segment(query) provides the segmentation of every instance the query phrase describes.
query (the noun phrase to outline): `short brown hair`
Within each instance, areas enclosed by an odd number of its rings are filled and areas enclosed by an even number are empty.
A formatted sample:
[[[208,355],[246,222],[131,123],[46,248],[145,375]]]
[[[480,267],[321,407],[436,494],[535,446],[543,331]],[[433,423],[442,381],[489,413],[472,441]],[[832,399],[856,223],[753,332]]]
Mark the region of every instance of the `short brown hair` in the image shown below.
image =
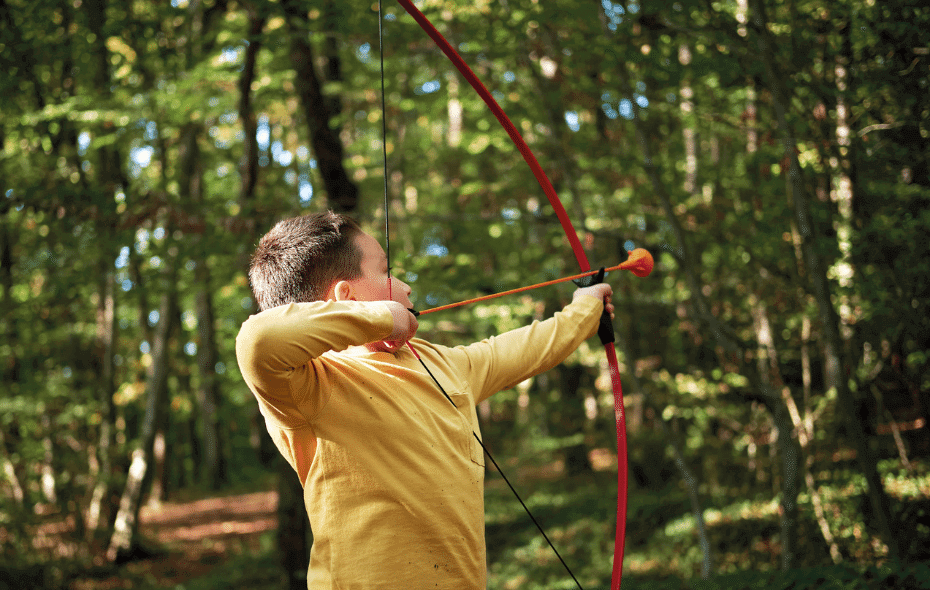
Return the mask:
[[[344,215],[329,211],[282,220],[262,237],[251,260],[249,275],[252,290],[261,311],[289,303],[324,300],[329,287],[337,281],[355,279],[361,275],[361,253],[355,243],[355,237],[363,231],[354,220]]]

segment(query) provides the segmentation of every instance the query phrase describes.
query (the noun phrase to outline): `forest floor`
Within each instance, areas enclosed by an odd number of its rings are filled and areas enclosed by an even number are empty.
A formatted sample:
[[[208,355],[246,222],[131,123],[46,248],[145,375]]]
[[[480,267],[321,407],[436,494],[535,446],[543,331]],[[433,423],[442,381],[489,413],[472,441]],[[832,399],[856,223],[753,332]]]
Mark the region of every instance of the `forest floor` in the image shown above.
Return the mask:
[[[146,587],[161,588],[185,588],[185,582],[202,577],[219,568],[224,568],[228,561],[244,554],[252,554],[267,550],[277,527],[277,492],[267,491],[185,501],[165,502],[158,506],[144,506],[140,514],[140,530],[146,554],[117,568],[100,569],[73,579],[68,587],[72,590],[105,590]]]
[[[140,529],[141,547],[131,560],[119,565],[102,564],[85,570],[71,573],[65,587],[69,590],[157,589],[192,590],[217,587],[227,581],[238,577],[235,570],[250,577],[250,589],[281,587],[281,582],[276,563],[271,562],[277,526],[277,492],[272,490],[192,499],[167,501],[143,506],[140,512]],[[60,544],[69,527],[58,520],[40,526],[35,543],[49,552],[65,557],[72,552]],[[555,479],[564,473],[564,462],[558,461],[544,466],[520,468],[520,478],[530,478],[538,481]],[[590,459],[598,471],[608,469],[614,460],[612,454],[595,452]],[[489,484],[489,489],[504,492],[504,482],[494,478]]]
[[[679,489],[645,492],[634,486],[630,502],[624,587],[633,590],[737,589],[766,587],[770,590],[844,588],[871,589],[930,588],[930,554],[927,550],[928,528],[912,524],[930,514],[930,471],[925,464],[916,473],[889,472],[884,480],[903,522],[916,526],[910,564],[901,568],[878,563],[881,554],[866,524],[845,516],[858,514],[863,492],[848,482],[834,481],[828,489],[832,527],[846,559],[834,567],[812,517],[802,518],[798,568],[779,573],[777,503],[767,498],[752,502],[725,500],[705,508],[711,537],[716,546],[716,566],[720,573],[712,584],[695,578],[701,557],[690,518],[688,499]],[[192,491],[184,491],[174,500],[143,507],[140,516],[141,552],[125,564],[74,567],[90,561],[66,550],[69,526],[49,513],[31,539],[34,549],[60,560],[61,569],[34,570],[23,568],[10,570],[18,576],[11,585],[0,562],[0,587],[70,590],[208,590],[238,588],[269,590],[282,588],[282,573],[276,557],[277,492],[252,490],[207,497],[191,497]],[[533,510],[570,549],[567,555],[585,581],[584,588],[607,588],[612,547],[609,515],[613,515],[615,495],[603,492],[616,486],[607,455],[593,457],[594,473],[569,477],[562,462],[513,465],[519,487],[531,490]],[[489,551],[495,558],[489,565],[489,586],[495,588],[563,588],[565,575],[556,559],[539,548],[539,537],[529,520],[523,517],[500,476],[489,474],[487,484],[487,534]],[[251,482],[273,490],[273,484]]]

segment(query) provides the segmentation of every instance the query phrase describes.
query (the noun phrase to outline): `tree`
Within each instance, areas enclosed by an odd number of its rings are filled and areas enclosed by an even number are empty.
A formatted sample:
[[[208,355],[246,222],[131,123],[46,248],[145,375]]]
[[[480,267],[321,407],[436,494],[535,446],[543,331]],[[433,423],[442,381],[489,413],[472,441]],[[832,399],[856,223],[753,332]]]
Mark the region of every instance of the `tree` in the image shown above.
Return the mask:
[[[644,281],[608,276],[615,289],[630,417],[633,541],[679,575],[711,575],[710,547],[717,568],[787,566],[922,558],[927,536],[910,513],[923,508],[892,477],[922,477],[930,444],[929,267],[928,12],[910,2],[733,2],[471,3],[434,0],[423,9],[480,76],[531,145],[577,223],[592,261],[607,264],[638,245],[654,253],[657,269]],[[0,552],[10,564],[44,559],[29,528],[54,518],[79,523],[63,541],[88,560],[109,533],[136,454],[137,473],[153,430],[164,442],[164,488],[262,482],[271,443],[236,366],[232,343],[242,321],[254,311],[246,271],[255,240],[277,218],[330,208],[350,211],[376,234],[390,212],[393,269],[410,283],[420,308],[572,273],[560,228],[516,149],[440,52],[398,5],[356,11],[333,2],[140,2],[0,0],[0,317]],[[571,440],[577,466],[612,447],[611,400],[597,384],[605,377],[593,350],[582,349],[560,379],[550,374],[490,399],[481,409],[484,430],[505,461],[551,463]],[[448,346],[478,340],[542,316],[570,296],[567,287],[424,317],[420,334]],[[494,585],[544,583],[553,573],[543,563],[521,563],[522,535],[495,536]],[[597,551],[608,551],[610,521],[600,498],[590,500],[591,524],[574,526],[570,550],[591,555],[590,579],[604,578]],[[285,522],[301,525],[299,484],[283,465],[291,501],[281,504]],[[289,571],[305,570],[307,532],[281,530],[294,550]],[[376,18],[384,24],[385,110],[382,114]],[[124,529],[148,494],[141,479],[136,498],[121,515]],[[727,515],[745,502],[759,508],[755,521]],[[756,537],[737,548],[725,544],[736,530]],[[489,521],[499,514],[490,485]],[[886,549],[889,522],[899,525]]]
[[[879,474],[875,458],[855,409],[858,404],[852,394],[845,376],[847,366],[839,332],[839,320],[831,298],[831,291],[817,243],[820,238],[813,223],[794,138],[788,118],[787,102],[791,99],[781,83],[781,76],[771,59],[772,43],[768,31],[768,19],[761,0],[752,0],[750,20],[757,37],[758,53],[764,65],[765,77],[772,95],[772,105],[776,115],[788,162],[788,172],[786,180],[801,238],[801,246],[813,294],[817,304],[822,332],[822,345],[824,350],[826,387],[836,391],[846,418],[847,433],[856,449],[859,463],[868,483],[870,503],[883,539],[890,549],[890,556],[896,560],[901,558],[898,537],[888,498]]]

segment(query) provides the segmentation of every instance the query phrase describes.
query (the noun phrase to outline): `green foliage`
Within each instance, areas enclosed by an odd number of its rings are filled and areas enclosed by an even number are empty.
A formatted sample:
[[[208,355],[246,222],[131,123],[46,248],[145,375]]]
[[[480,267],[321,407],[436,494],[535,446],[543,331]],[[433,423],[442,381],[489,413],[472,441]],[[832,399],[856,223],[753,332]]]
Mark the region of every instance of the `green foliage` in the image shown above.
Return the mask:
[[[912,566],[896,567],[887,566],[883,567],[824,566],[815,568],[800,568],[792,571],[763,574],[756,572],[747,572],[726,576],[720,576],[708,581],[694,582],[687,587],[694,590],[750,590],[754,589],[779,590],[797,589],[826,590],[854,589],[859,590],[881,590],[897,588],[930,588],[930,571],[924,563]]]
[[[392,259],[421,309],[577,271],[552,210],[519,154],[478,98],[398,5],[385,5],[385,113],[380,106],[377,16],[371,7],[306,2],[307,28],[296,30],[275,1],[250,4],[268,19],[258,37],[246,40],[250,17],[244,4],[178,2],[99,3],[11,0],[0,5],[0,98],[0,429],[2,558],[11,563],[35,552],[30,545],[39,509],[81,515],[99,478],[120,484],[131,446],[140,436],[159,298],[173,291],[181,309],[168,344],[173,352],[164,428],[172,454],[168,493],[199,484],[198,355],[203,349],[194,300],[206,289],[215,309],[219,419],[234,486],[261,479],[260,417],[235,365],[234,340],[241,322],[254,310],[245,269],[254,241],[278,218],[329,207],[289,58],[293,38],[310,39],[321,73],[338,60],[340,77],[324,80],[324,95],[339,104],[332,121],[345,145],[345,164],[362,195],[357,213],[371,233],[383,237],[382,122],[386,123]],[[649,248],[657,262],[649,279],[613,275],[618,333],[631,358],[621,358],[629,399],[631,464],[641,487],[631,492],[631,587],[707,587],[883,588],[898,581],[926,582],[926,569],[862,569],[857,564],[884,564],[882,543],[867,544],[863,477],[851,462],[838,399],[823,383],[822,319],[816,311],[792,203],[787,198],[785,149],[754,40],[756,33],[736,2],[604,3],[536,2],[468,3],[433,0],[421,6],[463,54],[531,144],[582,234],[593,266],[615,264],[631,246]],[[930,234],[929,10],[910,2],[797,2],[765,1],[778,72],[791,92],[787,122],[796,139],[801,171],[841,327],[847,375],[861,398],[860,416],[879,455],[899,465],[900,453],[886,425],[925,420],[930,379]],[[534,468],[552,465],[580,442],[593,452],[612,447],[613,408],[597,346],[589,343],[568,361],[586,374],[574,397],[563,392],[556,371],[491,399],[484,435]],[[773,413],[758,391],[761,357],[814,433],[804,452],[848,566],[832,567],[812,510],[812,489],[801,492],[802,570],[778,573],[778,507],[785,468],[776,448]],[[610,550],[613,483],[598,471],[573,493],[548,483],[532,496],[570,556],[593,564],[582,582],[604,584]],[[500,587],[567,587],[559,567],[494,486],[488,485],[489,541],[502,552],[490,569]],[[420,334],[448,346],[470,342],[548,315],[570,299],[570,286],[423,318]],[[915,474],[884,463],[885,483],[909,525],[927,511],[924,467],[926,426],[904,431],[903,452],[917,465]],[[670,441],[678,443],[713,527],[717,572],[733,576],[694,584],[702,557]],[[259,46],[251,95],[259,142],[258,190],[241,198],[244,142],[239,87],[247,47]],[[193,200],[182,188],[184,133],[192,129],[201,153],[203,195]],[[115,334],[111,360],[105,357],[104,315],[108,278],[114,280]],[[112,474],[96,472],[102,426],[113,424]],[[923,558],[927,528],[905,526],[911,558]],[[760,310],[765,312],[777,359],[760,347]],[[56,474],[57,501],[43,491],[43,467]],[[700,298],[721,328],[717,334],[700,321]],[[246,557],[229,565],[243,575],[252,565]],[[105,360],[114,361],[112,384],[104,383]],[[177,279],[166,285],[162,271],[173,263]],[[206,265],[212,274],[207,286],[195,272]],[[852,197],[839,193],[848,178]]]
[[[862,499],[863,484],[854,473],[837,477],[821,491],[834,516],[831,521],[842,539],[843,553],[853,557],[846,564],[830,565],[817,530],[809,495],[801,498],[803,560],[795,570],[779,571],[777,556],[778,535],[778,504],[768,499],[735,501],[737,486],[702,513],[716,549],[716,574],[707,580],[698,579],[701,557],[695,541],[695,525],[686,496],[678,483],[658,484],[646,489],[631,483],[628,511],[626,555],[623,586],[633,588],[678,589],[754,588],[813,589],[850,587],[868,589],[927,587],[927,563],[874,565],[867,555],[871,550],[855,505]],[[610,471],[595,473],[593,477],[528,478],[515,484],[584,588],[609,588],[616,483]],[[490,588],[572,588],[571,579],[498,477],[490,473],[487,497],[487,532],[490,560]],[[925,463],[907,477],[885,473],[886,481],[902,507],[927,502],[917,490],[929,485]],[[499,462],[510,465],[510,474],[528,467],[522,458],[501,456]],[[892,482],[906,480],[916,493],[899,490]],[[720,470],[735,468],[720,456]],[[897,469],[890,461],[883,468]]]

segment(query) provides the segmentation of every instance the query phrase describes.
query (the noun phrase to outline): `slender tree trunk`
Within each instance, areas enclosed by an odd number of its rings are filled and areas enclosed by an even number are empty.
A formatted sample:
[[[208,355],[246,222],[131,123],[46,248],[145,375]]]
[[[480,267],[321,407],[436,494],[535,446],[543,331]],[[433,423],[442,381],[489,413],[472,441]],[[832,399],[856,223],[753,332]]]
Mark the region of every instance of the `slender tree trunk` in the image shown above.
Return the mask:
[[[105,500],[113,495],[113,456],[115,449],[115,426],[117,414],[113,398],[116,388],[114,359],[117,330],[116,326],[115,275],[113,264],[116,257],[114,234],[117,217],[114,199],[110,196],[101,210],[96,226],[102,250],[100,256],[101,277],[96,322],[96,340],[100,369],[96,383],[101,416],[96,453],[94,457],[94,484],[86,514],[87,535],[93,535],[102,524],[111,522],[114,508]],[[91,51],[94,90],[107,97],[111,94],[110,55],[105,28],[107,22],[106,0],[90,0],[85,4],[88,27],[95,36]],[[109,195],[114,195],[120,186],[126,191],[128,182],[121,172],[119,151],[112,145],[105,145],[96,150],[96,168],[97,181]]]
[[[129,473],[120,504],[107,554],[109,561],[120,561],[133,553],[138,525],[138,516],[145,484],[151,476],[156,435],[162,426],[161,414],[167,394],[167,381],[172,356],[169,349],[169,340],[179,312],[176,289],[177,263],[171,245],[167,245],[163,263],[164,267],[162,284],[163,290],[152,350],[152,363],[146,390],[146,406],[140,443],[133,453]],[[191,194],[198,194],[201,189],[202,174],[198,141],[199,126],[191,123],[181,130],[177,178],[182,202],[191,202]],[[160,142],[160,156],[163,170],[169,169],[164,161],[167,157],[164,142]],[[170,222],[166,228],[166,236],[172,236],[173,231]]]
[[[834,537],[824,509],[822,496],[813,474],[814,454],[811,444],[815,439],[814,423],[815,417],[811,405],[811,386],[812,382],[810,353],[811,321],[808,315],[802,317],[801,350],[801,362],[802,376],[803,416],[797,408],[790,394],[783,395],[788,406],[804,457],[804,473],[805,483],[811,496],[816,519],[822,535],[828,547],[832,562],[839,564],[842,560],[842,556]],[[799,252],[798,254],[799,269],[802,264]]]
[[[691,99],[695,96],[693,89],[690,85],[690,76],[685,76],[680,87],[681,105],[681,113],[683,141],[685,153],[685,177],[682,189],[685,193],[692,195],[698,192],[698,143],[696,123],[694,114],[695,106]],[[686,67],[691,63],[692,55],[690,46],[685,43],[679,45],[678,60],[681,65]]]
[[[733,329],[714,315],[703,294],[703,286],[698,274],[698,266],[691,245],[675,212],[669,192],[660,175],[660,169],[653,154],[648,134],[642,119],[626,64],[621,62],[615,69],[621,91],[630,102],[633,113],[632,120],[643,159],[643,166],[653,192],[657,197],[677,243],[677,248],[673,253],[677,258],[691,294],[689,313],[717,343],[723,353],[745,359],[748,345],[736,337]],[[797,483],[798,455],[796,451],[797,445],[792,443],[789,438],[782,438],[779,442],[780,457],[784,473],[782,493],[782,545],[785,550],[782,556],[782,566],[794,563],[797,540],[791,535],[796,535]],[[786,437],[790,437],[791,427],[785,406],[777,392],[767,384],[767,377],[754,368],[746,375],[753,390],[765,404],[776,424],[787,432]],[[601,13],[605,34],[611,36],[605,22],[606,17]]]
[[[167,426],[170,434],[173,461],[170,483],[178,489],[182,489],[185,485],[205,482],[204,471],[205,464],[202,451],[202,437],[198,419],[199,412],[192,412],[186,419],[174,421]],[[178,375],[178,391],[190,391],[194,389],[190,372],[186,372]],[[179,364],[188,362],[184,354],[179,354],[176,358]],[[186,469],[187,460],[190,460],[190,470]]]
[[[766,394],[766,405],[770,409],[777,432],[777,442],[782,468],[782,496],[780,508],[781,537],[782,541],[781,566],[784,571],[795,567],[797,556],[798,509],[797,500],[799,489],[800,447],[794,437],[794,425],[788,405],[779,391],[790,396],[784,384],[778,364],[778,358],[764,301],[758,300],[753,307],[754,326],[758,343],[757,354],[757,369],[763,390]]]
[[[303,500],[303,486],[290,464],[280,456],[276,460],[278,467],[278,523],[277,540],[281,562],[286,578],[285,588],[289,590],[305,590],[307,586],[307,573],[312,536]]]
[[[456,77],[450,77],[447,83],[449,99],[446,108],[448,120],[448,131],[446,139],[448,146],[452,148],[458,148],[461,142],[464,120],[464,111],[462,103],[459,97],[459,79]]]
[[[243,130],[243,147],[240,165],[240,190],[239,201],[243,208],[252,201],[258,180],[259,164],[259,148],[257,138],[257,124],[253,106],[251,89],[255,76],[257,58],[262,45],[262,33],[266,20],[263,14],[249,2],[246,6],[249,16],[248,35],[249,43],[246,48],[243,66],[238,82],[239,90],[238,114]]]
[[[307,38],[311,27],[305,6],[295,0],[282,0],[282,5],[289,22],[291,34],[291,46],[290,55],[295,73],[295,85],[309,132],[310,139],[330,205],[334,210],[345,213],[357,211],[359,192],[344,166],[344,149],[339,134],[339,130],[332,122],[337,113],[330,111],[331,103],[324,98],[320,78],[317,74],[313,48]]]
[[[199,381],[195,391],[195,398],[198,410],[201,436],[198,441],[192,439],[191,445],[203,451],[198,454],[195,471],[200,471],[209,489],[218,490],[226,480],[226,467],[222,446],[223,442],[218,415],[220,399],[219,385],[216,374],[216,364],[218,359],[214,313],[213,309],[211,273],[208,265],[209,255],[209,243],[207,239],[207,222],[198,219],[197,227],[202,228],[190,237],[196,288],[194,300],[194,310],[197,321],[197,361]],[[188,144],[186,161],[187,165],[184,170],[185,183],[182,198],[187,200],[195,211],[204,209],[203,178],[204,171],[198,141],[203,128],[192,124],[184,131]],[[243,182],[249,182],[249,178],[243,178]]]
[[[169,479],[171,466],[168,461],[167,438],[165,430],[169,427],[166,413],[160,409],[158,417],[158,424],[154,439],[152,451],[151,485],[149,490],[146,505],[151,508],[157,510],[167,498],[171,488]]]
[[[20,380],[20,361],[18,348],[15,344],[18,340],[18,327],[13,307],[10,303],[13,284],[13,245],[7,216],[14,205],[7,199],[0,203],[0,292],[4,305],[0,306],[0,334],[8,343],[15,343],[10,348],[10,354],[0,361],[0,384],[9,389]],[[2,463],[3,475],[10,488],[10,494],[14,501],[24,509],[28,498],[25,492],[21,478],[17,473],[17,465],[13,462],[7,447],[5,434],[0,428],[0,463]],[[0,6],[0,17],[6,16],[5,7]]]
[[[186,447],[192,463],[192,468],[189,474],[185,471],[182,472],[188,475],[191,482],[197,482],[204,481],[201,472],[201,468],[204,462],[201,458],[202,456],[198,425],[194,415],[183,424],[184,437],[187,443]],[[181,486],[186,485],[181,482]]]
[[[112,562],[122,561],[131,555],[137,541],[138,518],[143,492],[143,485],[153,463],[154,444],[163,403],[167,396],[167,384],[170,358],[169,341],[177,307],[176,295],[172,289],[167,289],[162,296],[152,350],[152,368],[146,388],[146,405],[142,429],[141,441],[132,454],[131,464],[114,525],[114,529],[107,552],[107,559]],[[166,283],[173,284],[175,277],[174,260],[166,260]]]
[[[41,463],[41,488],[43,497],[47,503],[53,505],[57,503],[57,496],[55,474],[53,461],[54,455],[54,447],[51,434],[52,430],[51,415],[47,411],[42,413],[41,418],[42,427],[45,434],[42,441],[43,451],[43,459]]]
[[[198,408],[201,437],[199,446],[203,451],[203,475],[209,489],[218,490],[227,480],[226,464],[223,449],[223,441],[218,414],[221,396],[216,371],[218,357],[210,269],[208,265],[209,249],[206,220],[198,220],[198,225],[204,229],[190,237],[196,288],[194,307],[197,320],[197,364],[200,377],[195,396]],[[251,100],[251,86],[254,76],[256,59],[261,46],[261,35],[265,21],[251,4],[246,6],[249,13],[248,44],[240,82],[239,114],[245,134],[241,169],[240,204],[250,199],[256,187],[258,152],[255,121]],[[186,161],[184,194],[194,212],[205,210],[203,188],[203,166],[197,141],[202,129],[192,124],[186,131],[189,143]]]
[[[340,0],[326,0],[323,17],[325,29],[325,35],[323,45],[324,60],[323,69],[324,79],[328,82],[341,82],[343,78],[340,51],[341,42],[340,31],[345,31],[345,23],[347,19],[346,6],[350,6]],[[343,107],[341,94],[335,93],[327,96],[329,113],[339,114]]]
[[[793,425],[798,434],[802,452],[805,456],[804,471],[805,483],[811,496],[816,519],[822,535],[829,549],[830,556],[834,563],[840,563],[843,558],[830,528],[829,521],[824,510],[822,497],[813,474],[813,449],[809,448],[814,439],[813,420],[811,416],[803,418],[789,390],[786,387],[783,391],[783,397],[789,410]]]
[[[110,496],[115,436],[116,408],[112,398],[115,388],[114,345],[116,336],[115,305],[115,273],[107,268],[103,275],[100,287],[100,299],[97,311],[97,344],[100,351],[101,365],[98,387],[98,393],[102,416],[96,451],[94,458],[95,467],[93,475],[95,482],[86,516],[86,527],[89,534],[93,534],[102,522],[108,522],[110,514],[103,514],[104,506],[103,499]]]
[[[2,463],[3,475],[9,488],[9,494],[16,503],[22,507],[24,503],[25,497],[24,489],[16,472],[15,466],[9,457],[6,445],[5,437],[2,429],[0,429],[0,463]]]
[[[662,203],[672,225],[679,244],[678,257],[684,261],[684,270],[689,278],[692,289],[696,288],[696,280],[690,262],[690,255],[680,225],[671,210],[670,201],[658,176],[640,117],[625,64],[619,63],[616,70],[621,80],[621,90],[630,101],[634,112],[634,124],[636,135],[641,147],[646,170],[653,187],[661,192]],[[661,428],[672,450],[676,467],[685,482],[703,556],[702,560],[701,575],[702,579],[708,579],[712,573],[713,561],[711,545],[700,499],[697,480],[687,465],[676,437],[661,416],[661,412],[656,411]],[[644,403],[648,403],[646,394],[634,372],[630,371],[627,377],[627,389],[643,396]],[[633,359],[628,340],[624,338],[617,338],[626,359]],[[612,37],[604,12],[599,10],[599,15],[605,36]],[[716,324],[712,331],[720,336],[723,328]],[[701,309],[705,311],[704,315],[712,317],[704,304]]]
[[[257,58],[263,42],[262,32],[266,21],[266,16],[258,7],[250,3],[246,5],[249,16],[249,29],[250,42],[247,48],[238,84],[239,93],[238,112],[243,130],[243,154],[240,167],[241,180],[239,193],[240,213],[234,224],[254,232],[256,228],[264,228],[268,222],[261,213],[254,213],[255,189],[259,180],[259,148],[256,135],[257,130],[252,93],[252,86],[256,73]],[[260,464],[266,467],[272,463],[278,452],[267,430],[257,405],[253,404],[249,412],[250,443],[256,454]],[[246,252],[241,259],[241,266],[248,267],[248,255]]]
[[[758,51],[772,98],[779,129],[782,135],[789,168],[786,180],[801,238],[801,246],[812,291],[818,308],[822,334],[821,339],[824,352],[826,388],[836,390],[845,419],[847,434],[857,453],[857,461],[866,479],[872,517],[882,539],[888,547],[890,558],[897,560],[902,557],[889,499],[877,468],[877,461],[856,411],[862,402],[850,390],[846,376],[847,365],[844,359],[843,346],[839,328],[839,320],[831,298],[831,290],[824,266],[820,258],[818,242],[823,238],[817,234],[812,220],[797,153],[796,143],[788,118],[788,97],[785,87],[772,59],[773,45],[768,32],[768,23],[761,0],[750,0],[751,24],[755,33]]]
[[[837,205],[837,215],[834,219],[833,228],[836,233],[840,256],[836,269],[838,281],[841,288],[847,288],[852,285],[855,275],[855,268],[852,263],[855,171],[853,164],[856,160],[853,153],[852,133],[850,121],[849,88],[849,69],[851,62],[851,50],[848,46],[850,26],[848,22],[845,27],[843,50],[836,58],[834,69],[837,98],[835,106],[836,117],[835,138],[839,154],[835,168],[831,171],[835,184],[830,193],[831,198]],[[850,347],[856,320],[853,313],[853,302],[846,293],[839,294],[838,315],[840,323],[839,334],[843,342],[845,355],[854,354]]]
[[[200,416],[205,481],[210,489],[218,489],[227,481],[226,465],[223,449],[223,438],[221,433],[218,414],[220,397],[216,368],[217,359],[215,323],[211,292],[211,275],[204,256],[202,260],[198,261],[195,270],[195,277],[198,287],[195,304],[197,319],[198,338],[197,361],[201,380],[196,390]]]

